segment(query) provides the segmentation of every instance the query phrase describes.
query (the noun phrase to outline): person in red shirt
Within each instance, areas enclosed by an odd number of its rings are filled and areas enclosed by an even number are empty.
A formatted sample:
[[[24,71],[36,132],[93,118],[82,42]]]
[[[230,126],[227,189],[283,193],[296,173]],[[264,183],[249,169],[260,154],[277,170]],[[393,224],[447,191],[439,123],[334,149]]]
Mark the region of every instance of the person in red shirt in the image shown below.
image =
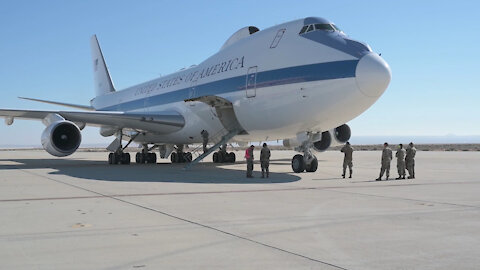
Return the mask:
[[[245,158],[247,161],[247,173],[246,177],[249,178],[253,178],[252,171],[253,173],[253,169],[254,151],[254,145],[251,145],[250,147],[246,149],[245,154]]]

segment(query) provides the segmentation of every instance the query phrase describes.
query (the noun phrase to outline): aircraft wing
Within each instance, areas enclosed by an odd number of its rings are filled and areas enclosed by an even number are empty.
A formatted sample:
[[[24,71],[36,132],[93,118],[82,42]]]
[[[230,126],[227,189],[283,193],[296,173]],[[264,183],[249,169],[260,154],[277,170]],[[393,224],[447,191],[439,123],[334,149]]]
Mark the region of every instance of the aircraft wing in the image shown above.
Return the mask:
[[[166,111],[145,113],[106,111],[87,111],[83,112],[75,111],[50,111],[28,110],[18,110],[0,109],[0,117],[5,117],[8,123],[12,123],[14,118],[31,119],[42,120],[51,114],[57,114],[70,121],[95,126],[111,126],[119,128],[129,128],[142,131],[153,132],[163,134],[174,132],[180,130],[185,124],[184,117],[178,113],[173,111]]]

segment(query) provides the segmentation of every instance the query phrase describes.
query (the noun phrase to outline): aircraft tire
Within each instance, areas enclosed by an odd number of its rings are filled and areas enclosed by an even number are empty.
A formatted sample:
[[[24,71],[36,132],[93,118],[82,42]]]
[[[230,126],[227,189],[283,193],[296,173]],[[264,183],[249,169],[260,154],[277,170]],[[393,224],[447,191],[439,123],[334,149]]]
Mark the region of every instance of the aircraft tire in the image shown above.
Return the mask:
[[[171,162],[173,163],[177,163],[178,161],[178,157],[176,152],[172,152],[170,158],[171,158]]]
[[[234,152],[231,152],[228,154],[229,158],[229,162],[231,163],[235,163],[236,159],[236,156]]]
[[[214,163],[218,163],[218,156],[219,156],[218,152],[215,152],[213,155],[213,161]]]
[[[311,162],[310,164],[306,164],[306,171],[309,172],[315,172],[317,170],[318,166],[318,161],[316,157],[314,157],[314,158]]]
[[[120,155],[121,159],[121,164],[129,165],[131,160],[130,154],[128,153],[123,153]]]
[[[110,165],[113,164],[113,153],[109,153],[108,158],[108,162]]]
[[[220,151],[216,153],[218,153],[218,163],[224,163],[226,162],[226,158],[223,152]]]
[[[152,163],[156,163],[157,159],[156,154],[154,153],[149,153],[146,155],[146,159],[147,163],[154,164]]]
[[[145,162],[145,158],[143,154],[144,153],[138,152],[137,151],[135,158],[136,163],[139,164],[144,164]]]
[[[296,154],[292,159],[292,168],[295,173],[300,173],[304,171],[305,169],[305,164],[303,156],[299,154]]]

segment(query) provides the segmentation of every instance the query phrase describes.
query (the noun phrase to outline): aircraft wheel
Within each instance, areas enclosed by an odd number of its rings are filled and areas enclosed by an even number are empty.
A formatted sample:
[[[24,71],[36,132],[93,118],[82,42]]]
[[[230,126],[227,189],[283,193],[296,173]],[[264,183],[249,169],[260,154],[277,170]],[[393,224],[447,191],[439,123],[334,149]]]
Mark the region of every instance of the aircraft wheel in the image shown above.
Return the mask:
[[[137,164],[141,164],[145,163],[145,159],[143,153],[139,152],[137,152],[135,158],[135,160]]]
[[[185,161],[185,157],[183,152],[177,152],[177,162],[180,163],[184,163]]]
[[[227,155],[229,156],[229,160],[231,163],[235,163],[236,159],[236,156],[234,152],[231,152]]]
[[[113,156],[114,154],[113,153],[109,153],[108,158],[108,162],[109,164],[113,164]]]
[[[177,163],[178,161],[178,157],[176,152],[172,152],[171,155],[171,162],[173,163]]]
[[[156,163],[157,159],[156,154],[154,153],[149,153],[146,155],[146,159],[147,163],[153,164],[151,163]]]
[[[305,169],[305,164],[303,156],[299,154],[296,154],[292,159],[292,168],[295,173],[300,173],[304,171]]]
[[[120,163],[123,164],[127,165],[130,164],[130,159],[131,161],[130,157],[131,158],[129,153],[121,153],[120,156]]]
[[[218,152],[215,152],[213,155],[213,161],[214,163],[218,163],[218,156],[219,156]]]
[[[112,164],[114,165],[118,164],[121,160],[121,157],[116,153],[112,153]]]
[[[314,157],[314,158],[311,162],[310,164],[306,164],[306,171],[309,172],[315,172],[317,170],[318,166],[318,161],[316,157]]]
[[[218,154],[218,163],[222,163],[226,162],[226,158],[224,152],[219,151]]]

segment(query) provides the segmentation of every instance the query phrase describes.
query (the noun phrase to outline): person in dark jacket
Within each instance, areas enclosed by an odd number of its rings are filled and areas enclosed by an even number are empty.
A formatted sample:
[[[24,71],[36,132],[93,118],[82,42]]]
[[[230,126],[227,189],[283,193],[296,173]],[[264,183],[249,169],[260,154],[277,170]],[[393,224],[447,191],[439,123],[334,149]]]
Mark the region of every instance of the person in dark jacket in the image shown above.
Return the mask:
[[[264,178],[266,172],[266,177],[269,178],[269,162],[271,154],[270,149],[268,148],[266,143],[263,143],[263,147],[260,154],[260,158],[262,173],[262,178]]]

